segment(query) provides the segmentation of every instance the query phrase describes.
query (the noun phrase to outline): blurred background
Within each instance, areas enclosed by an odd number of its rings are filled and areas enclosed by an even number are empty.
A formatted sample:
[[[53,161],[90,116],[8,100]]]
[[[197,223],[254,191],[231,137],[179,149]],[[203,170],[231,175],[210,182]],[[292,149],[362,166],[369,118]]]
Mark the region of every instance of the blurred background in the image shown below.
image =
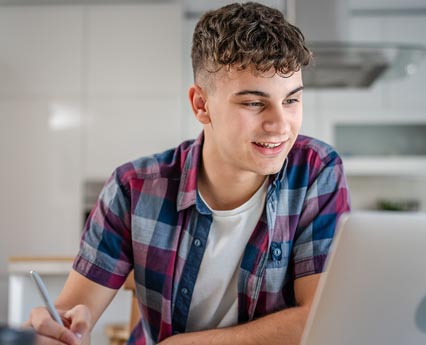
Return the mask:
[[[28,310],[39,302],[26,272],[28,268],[40,267],[54,296],[58,293],[76,253],[83,224],[104,182],[116,166],[131,159],[173,147],[185,139],[197,137],[201,129],[191,113],[187,98],[187,90],[192,81],[190,51],[192,30],[201,12],[232,2],[216,0],[147,1],[0,0],[0,323],[18,324],[27,317]],[[354,209],[383,209],[397,211],[426,211],[426,108],[424,47],[426,43],[426,3],[422,0],[273,0],[261,2],[281,9],[304,33],[316,57],[316,66],[305,72],[304,119],[302,132],[333,144],[343,157],[349,182]],[[103,329],[107,322],[126,322],[128,317],[127,294],[107,314],[95,331],[93,344],[107,344]]]

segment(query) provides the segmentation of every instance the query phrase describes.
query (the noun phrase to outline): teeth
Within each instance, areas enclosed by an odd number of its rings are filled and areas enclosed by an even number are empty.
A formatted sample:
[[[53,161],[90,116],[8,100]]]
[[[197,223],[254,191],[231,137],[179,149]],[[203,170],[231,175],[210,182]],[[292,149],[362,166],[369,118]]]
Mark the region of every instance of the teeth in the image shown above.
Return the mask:
[[[266,148],[273,148],[277,147],[282,143],[270,143],[256,142],[256,145]]]

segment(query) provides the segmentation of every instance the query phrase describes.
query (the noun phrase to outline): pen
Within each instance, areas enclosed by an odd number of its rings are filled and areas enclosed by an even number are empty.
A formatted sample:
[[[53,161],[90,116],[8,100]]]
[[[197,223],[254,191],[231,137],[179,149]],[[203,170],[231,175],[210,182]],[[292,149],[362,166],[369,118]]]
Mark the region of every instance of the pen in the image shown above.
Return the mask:
[[[36,284],[42,298],[50,314],[54,320],[62,326],[63,326],[63,323],[60,317],[49,296],[48,293],[47,289],[42,279],[39,274],[35,271],[31,269],[30,273]]]

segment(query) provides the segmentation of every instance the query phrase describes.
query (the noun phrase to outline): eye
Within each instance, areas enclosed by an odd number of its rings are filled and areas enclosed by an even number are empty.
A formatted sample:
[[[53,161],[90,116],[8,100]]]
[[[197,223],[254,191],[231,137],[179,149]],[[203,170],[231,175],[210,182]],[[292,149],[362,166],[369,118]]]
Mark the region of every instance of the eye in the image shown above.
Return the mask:
[[[284,102],[284,104],[289,105],[294,104],[299,102],[299,99],[295,98],[291,98],[293,99],[286,99]]]
[[[241,103],[245,106],[250,107],[263,107],[264,105],[264,103],[256,101],[254,102],[245,102]]]

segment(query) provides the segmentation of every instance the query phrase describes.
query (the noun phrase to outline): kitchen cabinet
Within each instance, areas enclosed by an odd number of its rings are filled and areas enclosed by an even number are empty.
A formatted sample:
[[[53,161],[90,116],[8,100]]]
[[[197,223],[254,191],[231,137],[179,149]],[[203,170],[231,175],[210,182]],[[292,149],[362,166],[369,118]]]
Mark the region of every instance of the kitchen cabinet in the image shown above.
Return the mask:
[[[348,0],[351,9],[360,10],[368,10],[375,9],[388,10],[405,8],[406,9],[424,9],[425,5],[424,0],[364,0]]]
[[[0,99],[6,99],[29,98],[33,99],[42,98],[59,101],[61,97],[79,97],[81,93],[82,48],[83,24],[83,12],[80,6],[1,6],[0,15],[0,44],[1,48],[0,55]]]
[[[182,39],[181,24],[183,15],[179,4],[154,4],[111,6],[92,6],[87,10],[86,23],[87,37],[85,42],[86,48],[86,87],[85,91],[84,170],[85,179],[96,180],[104,180],[109,176],[115,167],[137,157],[158,152],[177,145],[182,139],[182,114],[181,110],[182,92]]]
[[[370,118],[359,116],[357,112],[348,112],[343,116],[328,117],[326,140],[332,143],[343,158],[346,174],[353,176],[409,176],[426,177],[426,118],[422,112],[411,112],[407,118],[402,118],[399,111],[389,111],[385,116],[382,112],[376,113],[370,111]]]
[[[316,90],[319,106],[326,117],[333,112],[340,112],[343,118],[346,112],[359,111],[359,116],[369,118],[373,114],[386,118],[388,110],[401,110],[401,116],[409,117],[412,111],[426,108],[426,99],[422,94],[423,82],[426,77],[426,62],[424,58],[414,73],[402,78],[390,78],[380,79],[369,88],[361,89],[338,89]],[[426,14],[410,15],[365,15],[350,16],[349,27],[349,41],[354,42],[361,42],[383,44],[410,44],[426,46],[426,39],[423,34],[426,30]]]
[[[86,40],[85,39],[87,66],[85,71],[87,75],[87,95],[90,99],[100,97],[143,97],[160,96],[166,99],[180,96],[181,80],[181,33],[182,11],[179,4],[160,4],[148,3],[143,5],[91,6],[87,8],[85,20]]]
[[[426,107],[426,99],[424,91],[424,82],[426,79],[426,56],[420,65],[412,73],[408,78],[399,79],[390,81],[387,85],[388,89],[387,106],[392,109],[398,109],[403,117],[409,119],[410,115],[413,110],[422,110],[426,120],[426,112],[423,111]],[[384,19],[383,36],[384,42],[402,42],[406,44],[418,44],[426,46],[426,37],[424,34],[426,31],[426,14],[424,11],[423,15],[412,15],[388,16]]]
[[[339,127],[354,128],[361,126],[376,128],[381,125],[398,127],[402,129],[412,125],[419,125],[422,129],[426,123],[426,99],[423,94],[423,85],[426,78],[426,61],[423,61],[414,74],[400,79],[387,79],[379,80],[369,88],[363,89],[344,89],[312,90],[310,96],[315,98],[314,106],[305,110],[315,112],[316,124],[314,131],[314,135],[336,146],[337,150],[342,148],[337,141]],[[350,16],[350,38],[353,42],[417,44],[426,45],[426,40],[423,34],[426,30],[426,16],[424,12],[410,15],[406,13],[381,14],[365,12]],[[353,176],[413,176],[424,177],[426,169],[426,151],[422,154],[415,154],[415,136],[407,138],[407,142],[400,145],[413,145],[410,149],[392,155],[384,153],[371,156],[354,152],[341,152],[343,156],[347,174]],[[372,140],[367,143],[372,146],[382,145],[383,141]],[[362,132],[358,132],[358,140],[363,140]]]
[[[82,62],[82,8],[77,6],[2,6],[0,10],[0,150],[2,168],[0,172],[0,208],[1,212],[0,223],[0,281],[0,323],[7,323],[7,302],[8,288],[3,279],[7,282],[7,257],[14,255],[72,255],[77,250],[81,224],[80,216],[81,198],[81,142],[82,80],[81,76]]]
[[[182,15],[179,3],[149,3],[137,4],[86,5],[82,4],[54,5],[0,5],[0,147],[3,168],[0,173],[1,209],[0,228],[3,234],[0,244],[0,323],[6,323],[8,286],[2,282],[7,278],[7,258],[14,255],[76,255],[82,226],[82,183],[91,176],[104,181],[116,165],[130,159],[175,145],[181,139],[181,33],[180,26]]]
[[[180,106],[179,100],[171,98],[127,98],[115,97],[111,99],[90,99],[87,104],[87,116],[88,122],[85,132],[85,159],[84,163],[85,171],[84,175],[86,180],[104,181],[117,166],[136,158],[158,152],[174,146],[178,143],[181,137],[181,119],[179,110]]]

